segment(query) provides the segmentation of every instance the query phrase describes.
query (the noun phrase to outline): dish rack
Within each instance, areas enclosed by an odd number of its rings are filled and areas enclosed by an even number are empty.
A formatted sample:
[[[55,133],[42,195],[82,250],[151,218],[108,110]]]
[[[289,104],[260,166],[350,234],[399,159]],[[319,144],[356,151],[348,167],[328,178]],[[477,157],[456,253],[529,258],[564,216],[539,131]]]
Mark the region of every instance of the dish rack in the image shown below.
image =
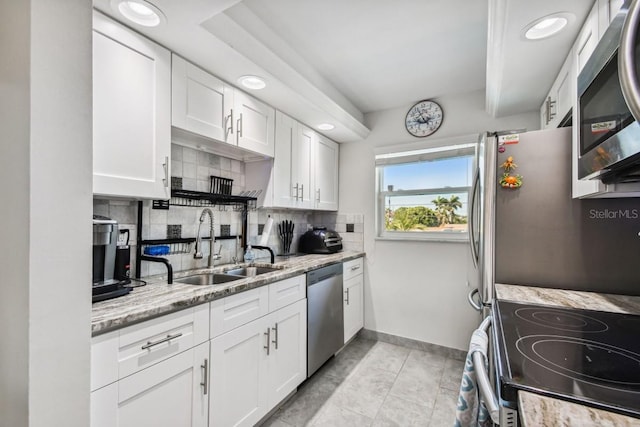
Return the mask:
[[[231,194],[233,180],[219,177],[211,176],[211,189],[224,192],[228,194],[195,191],[179,189],[172,189],[170,200],[154,200],[152,204],[154,209],[168,209],[172,206],[182,206],[200,208],[217,206],[221,211],[231,207],[242,214],[242,230],[239,235],[219,236],[215,240],[241,239],[242,247],[246,246],[247,242],[248,218],[248,211],[256,209],[258,192],[250,192],[251,195],[235,195]],[[136,279],[141,277],[141,260],[163,262],[170,271],[171,267],[169,260],[163,256],[190,253],[196,238],[175,238],[152,240],[141,240],[143,223],[142,216],[143,206],[141,200],[138,204],[136,259]],[[159,245],[169,247],[168,252],[164,251],[156,255],[143,254],[143,248]],[[208,237],[201,240],[211,240]]]

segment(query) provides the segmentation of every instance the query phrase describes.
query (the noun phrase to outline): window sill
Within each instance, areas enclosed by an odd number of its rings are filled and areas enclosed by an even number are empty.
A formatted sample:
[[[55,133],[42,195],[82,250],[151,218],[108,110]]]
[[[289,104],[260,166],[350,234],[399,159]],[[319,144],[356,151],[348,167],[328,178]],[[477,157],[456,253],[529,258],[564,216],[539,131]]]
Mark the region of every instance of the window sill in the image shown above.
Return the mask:
[[[413,242],[436,243],[468,243],[470,238],[466,235],[458,237],[450,236],[445,237],[443,236],[422,236],[418,237],[406,236],[382,236],[374,237],[376,241],[403,242]]]

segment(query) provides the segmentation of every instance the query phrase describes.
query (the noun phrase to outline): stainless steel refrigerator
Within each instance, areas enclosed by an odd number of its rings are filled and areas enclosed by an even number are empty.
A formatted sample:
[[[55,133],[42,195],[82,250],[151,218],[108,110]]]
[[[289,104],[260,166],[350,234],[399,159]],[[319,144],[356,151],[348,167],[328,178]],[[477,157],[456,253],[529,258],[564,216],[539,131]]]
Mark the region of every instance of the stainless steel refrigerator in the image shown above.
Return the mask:
[[[470,269],[469,280],[482,306],[490,305],[494,295],[494,283],[510,284],[633,295],[640,295],[640,199],[571,199],[571,127],[563,128],[522,133],[507,143],[500,143],[496,134],[482,134],[478,143],[476,175],[470,197],[470,242],[473,265]],[[505,172],[501,166],[510,156],[517,166],[509,175],[520,175],[523,185],[505,188],[499,183]]]

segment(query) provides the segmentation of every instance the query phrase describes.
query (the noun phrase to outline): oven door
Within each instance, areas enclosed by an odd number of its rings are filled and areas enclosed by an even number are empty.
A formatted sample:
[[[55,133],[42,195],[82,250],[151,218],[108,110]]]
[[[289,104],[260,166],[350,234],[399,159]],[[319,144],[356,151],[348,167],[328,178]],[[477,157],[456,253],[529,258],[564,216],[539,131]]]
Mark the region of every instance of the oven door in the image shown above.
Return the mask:
[[[500,396],[501,387],[500,384],[500,372],[499,361],[496,353],[497,345],[495,333],[490,335],[493,339],[487,340],[487,348],[483,349],[489,360],[489,369],[486,368],[484,355],[479,351],[472,352],[472,359],[476,375],[476,380],[480,396],[485,405],[494,424],[503,427],[518,427],[517,402],[508,402],[503,400]],[[492,327],[492,316],[490,313],[482,322],[477,330],[489,335],[489,329]]]

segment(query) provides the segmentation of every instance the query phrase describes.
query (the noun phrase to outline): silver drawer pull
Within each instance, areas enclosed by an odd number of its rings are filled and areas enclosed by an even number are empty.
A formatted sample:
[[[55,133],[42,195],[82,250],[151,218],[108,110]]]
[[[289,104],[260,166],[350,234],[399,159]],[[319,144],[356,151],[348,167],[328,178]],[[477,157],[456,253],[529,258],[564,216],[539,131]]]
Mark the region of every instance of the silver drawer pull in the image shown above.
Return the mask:
[[[266,349],[267,355],[270,355],[270,349],[271,333],[271,329],[269,326],[264,334],[266,336],[267,340],[266,345],[262,347],[265,349]]]
[[[349,290],[351,289],[347,288],[347,290],[343,292],[346,294],[346,299],[344,301],[347,305],[351,304],[349,302]]]
[[[361,268],[360,267],[358,264],[357,266],[353,266],[351,267],[351,271],[355,271]]]
[[[204,381],[199,384],[203,387],[203,394],[206,395],[208,394],[208,359],[204,358],[204,364],[200,366],[203,370],[203,380]]]
[[[166,337],[154,342],[148,341],[147,344],[140,347],[144,350],[148,349],[152,347],[171,340],[180,337],[184,334],[180,333],[176,333],[178,334],[171,335],[167,335]]]
[[[274,340],[272,340],[272,342],[275,346],[276,351],[278,348],[278,324],[276,321],[275,326],[276,327],[272,328],[272,329],[274,333]]]

